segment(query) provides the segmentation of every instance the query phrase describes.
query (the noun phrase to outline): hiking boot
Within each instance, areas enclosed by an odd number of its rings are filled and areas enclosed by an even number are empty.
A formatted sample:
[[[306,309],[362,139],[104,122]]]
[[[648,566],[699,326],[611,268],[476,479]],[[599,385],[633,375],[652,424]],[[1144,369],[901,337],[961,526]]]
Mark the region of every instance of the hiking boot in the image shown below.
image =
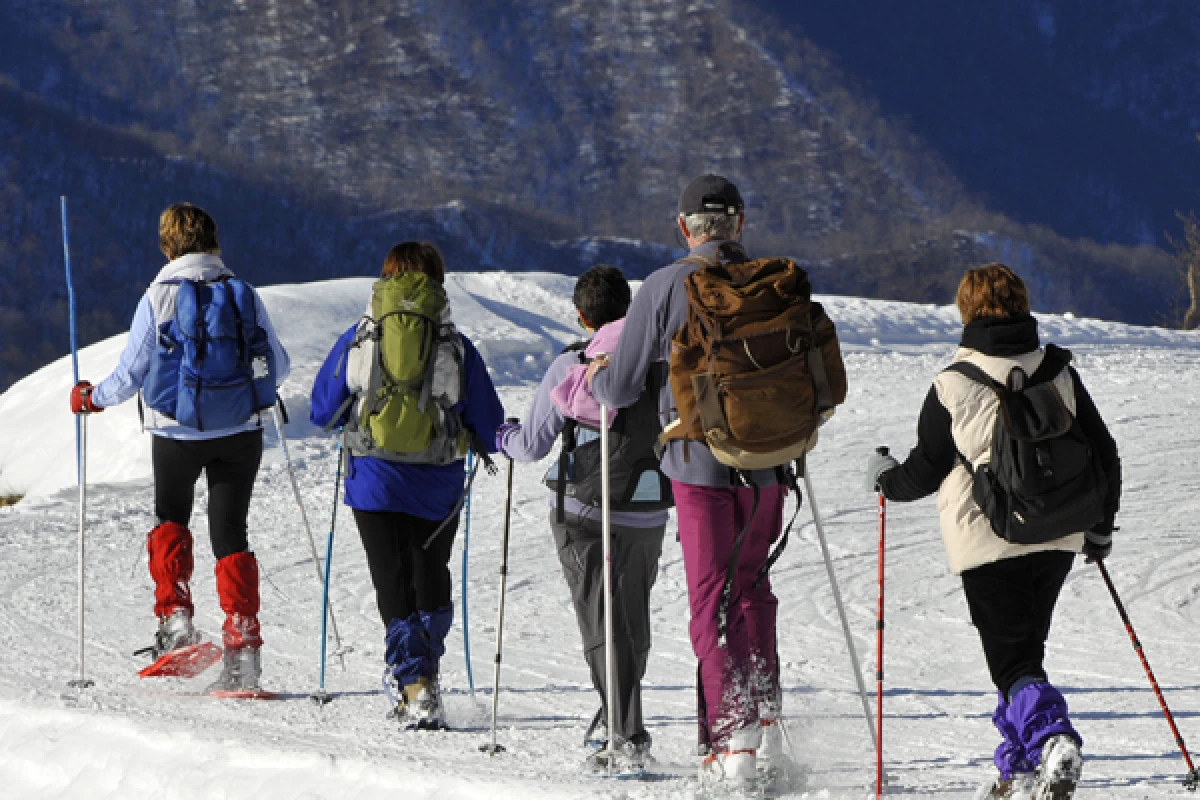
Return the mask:
[[[436,730],[445,729],[446,725],[436,680],[420,677],[414,683],[404,686],[400,699],[392,714],[403,730]]]
[[[992,783],[981,788],[976,794],[974,800],[1031,800],[1034,783],[1034,773],[1015,773],[1008,780],[998,776]]]
[[[1073,797],[1078,783],[1082,776],[1083,758],[1079,745],[1071,735],[1059,734],[1048,738],[1043,745],[1040,763],[1036,771],[1032,796],[1033,800],[1069,800]]]
[[[597,710],[584,736],[584,746],[596,750],[602,749],[607,746],[608,734],[607,718],[603,706]]]
[[[224,692],[261,692],[261,654],[258,648],[243,647],[245,648],[227,648],[223,654],[223,669],[218,679],[207,688],[207,693]]]
[[[795,762],[788,752],[780,718],[761,718],[760,725],[762,736],[756,759],[756,768],[760,778],[768,785],[786,784],[790,782],[795,771]]]
[[[734,732],[725,748],[711,753],[703,759],[699,771],[699,778],[702,786],[727,788],[737,790],[749,790],[755,787],[757,779],[757,751],[761,745],[762,733],[758,722]]]
[[[191,612],[184,608],[176,608],[160,620],[158,628],[155,634],[152,655],[156,659],[169,652],[199,643],[200,639],[193,626]]]
[[[585,759],[584,771],[598,775],[610,774],[627,775],[644,772],[648,765],[656,761],[651,754],[652,737],[648,733],[643,731],[626,740],[619,741],[611,752],[608,748],[608,742],[601,742],[598,748]]]

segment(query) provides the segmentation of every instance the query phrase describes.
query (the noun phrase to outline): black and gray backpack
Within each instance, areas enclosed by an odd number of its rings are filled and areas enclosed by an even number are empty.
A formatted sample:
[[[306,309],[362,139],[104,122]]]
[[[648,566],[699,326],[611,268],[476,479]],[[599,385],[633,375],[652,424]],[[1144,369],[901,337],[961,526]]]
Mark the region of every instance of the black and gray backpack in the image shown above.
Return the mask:
[[[655,449],[662,427],[658,412],[658,396],[665,377],[665,363],[655,363],[649,370],[645,389],[635,404],[618,412],[609,431],[609,451],[611,511],[640,512],[666,510],[674,505],[670,482],[660,470],[659,457]],[[543,481],[556,495],[556,519],[561,524],[565,519],[564,498],[570,496],[582,504],[599,509],[602,503],[601,444],[599,429],[568,418],[563,428],[560,457],[547,473]],[[583,352],[588,343],[582,342],[567,347],[563,352],[578,352],[581,364],[589,363]]]
[[[1103,521],[1107,483],[1098,458],[1082,427],[1069,411],[1053,381],[1063,370],[1069,368],[1071,352],[1048,344],[1043,362],[1031,377],[1018,368],[1012,369],[1006,385],[994,380],[980,368],[967,362],[957,362],[947,368],[991,389],[997,396],[999,407],[993,433],[991,462],[975,468],[961,453],[957,455],[973,478],[972,495],[999,537],[1016,544],[1040,544],[1077,532],[1084,532]]]

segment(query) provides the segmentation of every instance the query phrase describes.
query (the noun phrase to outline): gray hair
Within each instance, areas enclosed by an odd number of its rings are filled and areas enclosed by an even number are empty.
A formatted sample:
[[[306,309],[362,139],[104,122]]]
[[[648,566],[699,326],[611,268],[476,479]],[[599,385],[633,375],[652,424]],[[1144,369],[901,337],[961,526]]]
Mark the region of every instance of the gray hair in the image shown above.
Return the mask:
[[[733,240],[737,238],[739,224],[744,215],[731,215],[721,212],[715,213],[706,212],[700,213],[681,215],[692,239],[705,238],[710,239]]]

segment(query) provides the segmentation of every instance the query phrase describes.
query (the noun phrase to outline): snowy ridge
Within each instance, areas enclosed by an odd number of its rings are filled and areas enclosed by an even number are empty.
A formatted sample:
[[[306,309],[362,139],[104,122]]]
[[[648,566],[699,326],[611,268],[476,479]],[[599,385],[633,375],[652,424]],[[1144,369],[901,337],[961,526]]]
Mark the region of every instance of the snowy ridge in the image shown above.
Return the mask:
[[[75,528],[73,428],[65,401],[71,370],[64,359],[30,376],[0,397],[0,493],[29,492],[28,500],[0,512],[0,794],[7,798],[167,798],[604,797],[697,800],[693,673],[683,561],[669,529],[652,601],[654,639],[643,702],[659,765],[654,781],[611,783],[580,778],[580,738],[597,705],[582,657],[570,601],[549,532],[542,465],[517,466],[498,739],[509,751],[490,760],[476,750],[487,738],[504,480],[480,478],[473,501],[469,588],[475,699],[468,694],[460,617],[451,632],[441,675],[452,733],[400,733],[384,717],[382,628],[353,519],[341,509],[334,549],[332,599],[349,653],[344,672],[333,659],[327,682],[336,700],[320,712],[305,699],[316,684],[320,597],[288,479],[272,433],[250,513],[250,541],[263,569],[264,684],[284,696],[277,702],[219,702],[196,694],[209,679],[138,681],[132,652],[153,634],[152,587],[142,560],[153,513],[147,443],[132,403],[91,418],[87,656],[95,689],[79,700],[64,689],[75,670]],[[1200,491],[1197,471],[1200,357],[1196,335],[1044,315],[1043,334],[1075,349],[1079,369],[1122,448],[1126,487],[1111,570],[1186,739],[1200,745],[1200,667],[1194,633],[1200,625],[1200,552],[1195,547]],[[957,579],[946,570],[933,500],[889,507],[885,758],[895,794],[965,800],[990,773],[994,696]],[[851,392],[811,458],[813,480],[864,672],[874,670],[876,531],[874,501],[861,487],[864,458],[879,443],[906,453],[928,384],[952,352],[959,333],[953,309],[823,297],[845,343]],[[1063,689],[1086,744],[1082,799],[1180,797],[1181,761],[1098,575],[1080,561],[1064,589],[1048,649],[1047,670]],[[872,791],[873,761],[840,629],[806,505],[791,544],[771,576],[780,604],[780,654],[787,720],[808,782],[791,797],[864,798]],[[485,351],[510,414],[523,415],[547,358],[579,336],[569,298],[574,279],[546,274],[460,273],[448,280],[456,322]],[[331,441],[306,423],[308,384],[331,342],[367,307],[368,279],[265,288],[263,295],[296,367],[282,394],[291,408],[290,445],[306,507],[319,538],[328,530],[335,460]],[[194,591],[199,629],[215,636],[222,618],[216,601],[202,481],[192,525],[197,537]],[[82,352],[82,373],[97,380],[117,361],[123,336]],[[459,550],[450,562],[459,601]]]

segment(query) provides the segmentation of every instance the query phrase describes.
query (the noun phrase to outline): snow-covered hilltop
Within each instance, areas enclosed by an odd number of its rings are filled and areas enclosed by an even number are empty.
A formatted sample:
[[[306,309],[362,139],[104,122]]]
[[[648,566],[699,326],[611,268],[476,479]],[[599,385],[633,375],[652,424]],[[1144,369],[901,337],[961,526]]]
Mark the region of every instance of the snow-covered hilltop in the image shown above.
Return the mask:
[[[270,581],[263,584],[264,683],[284,696],[275,703],[229,703],[195,695],[202,683],[138,681],[133,650],[146,644],[153,632],[151,584],[140,561],[152,519],[149,449],[133,402],[90,418],[88,672],[97,684],[79,703],[63,697],[74,670],[75,576],[74,429],[66,403],[70,363],[62,359],[0,394],[0,494],[27,494],[26,501],[0,514],[0,795],[17,798],[574,797],[693,798],[694,664],[687,636],[688,613],[680,552],[669,536],[653,598],[655,634],[644,703],[659,762],[658,781],[613,784],[580,778],[580,738],[596,707],[548,526],[541,467],[517,466],[499,737],[509,752],[491,759],[476,750],[486,737],[504,481],[481,478],[473,501],[468,588],[476,699],[469,696],[459,617],[442,667],[452,733],[399,733],[388,721],[380,684],[382,643],[369,576],[350,514],[338,514],[332,599],[344,639],[354,647],[343,672],[332,660],[328,682],[338,699],[320,712],[305,699],[316,684],[320,597],[300,522],[273,433],[251,513],[249,538]],[[1200,336],[1057,316],[1042,316],[1043,337],[1068,346],[1122,449],[1126,488],[1111,569],[1185,735],[1200,745],[1200,660],[1194,634],[1200,619],[1197,476]],[[996,737],[989,720],[994,697],[957,580],[945,567],[933,500],[889,510],[887,762],[896,792],[965,799],[989,772]],[[813,480],[865,670],[873,669],[876,528],[872,497],[863,494],[860,475],[866,453],[880,443],[902,453],[913,443],[917,411],[930,381],[952,352],[960,328],[953,309],[829,296],[823,298],[844,342],[851,392],[811,460]],[[1085,797],[1166,798],[1180,793],[1181,760],[1098,576],[1080,562],[1063,592],[1047,665],[1064,690],[1086,743]],[[786,708],[797,757],[807,767],[809,797],[864,797],[872,784],[872,757],[823,565],[806,523],[775,570]],[[457,324],[481,347],[511,414],[522,415],[543,368],[559,347],[579,337],[569,299],[573,278],[548,274],[458,273],[447,280]],[[334,466],[332,441],[307,423],[307,388],[328,347],[366,308],[369,279],[266,288],[262,293],[295,367],[282,393],[293,415],[288,434],[306,507],[318,534],[329,526]],[[220,626],[207,546],[196,546],[197,625],[211,634]],[[125,343],[122,335],[81,352],[81,373],[95,381],[107,374]],[[193,526],[201,539],[207,527],[201,483]]]

